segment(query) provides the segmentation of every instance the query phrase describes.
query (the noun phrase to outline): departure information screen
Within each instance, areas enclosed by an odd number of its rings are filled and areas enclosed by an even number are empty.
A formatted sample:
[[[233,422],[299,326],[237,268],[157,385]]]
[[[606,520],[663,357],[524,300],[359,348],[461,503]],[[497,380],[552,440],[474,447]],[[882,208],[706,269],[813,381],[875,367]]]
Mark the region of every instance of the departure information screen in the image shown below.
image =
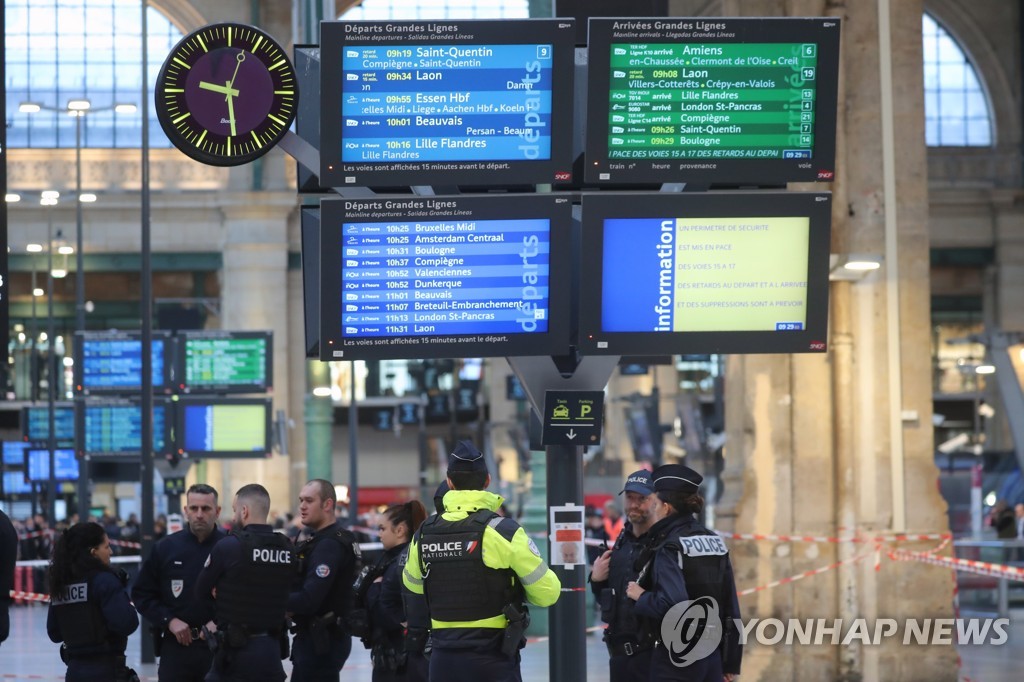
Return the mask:
[[[571,111],[572,22],[531,20],[494,22],[327,22],[322,25],[323,103],[321,135],[327,175],[341,180],[331,184],[365,184],[376,177],[411,180],[417,172],[422,180],[407,184],[435,184],[459,182],[499,184],[527,171],[537,183],[556,180],[553,161],[558,160],[561,180],[571,178],[571,160],[567,154]]]
[[[790,180],[833,180],[839,23],[836,19],[681,19],[591,20],[590,29],[586,179],[596,181],[651,181],[736,182],[776,186]]]
[[[179,406],[183,411],[183,449],[185,453],[240,454],[249,453],[262,456],[270,450],[267,438],[268,406],[264,404],[205,404],[189,405]]]
[[[5,495],[20,494],[30,493],[32,489],[31,484],[25,480],[25,472],[19,471],[3,472],[3,491]]]
[[[387,357],[409,357],[392,354],[412,352],[442,358],[430,349],[438,343],[490,345],[497,347],[518,336],[546,337],[552,330],[552,252],[560,250],[558,223],[566,221],[571,208],[566,198],[523,197],[512,200],[497,197],[457,198],[324,202],[323,206],[342,204],[341,216],[326,207],[320,256],[331,261],[322,265],[321,274],[337,273],[337,283],[325,286],[322,301],[331,307],[322,317],[331,326],[321,340],[321,349],[381,349],[393,353]],[[471,353],[469,346],[460,346],[459,357]],[[332,297],[326,294],[334,287],[340,287]]]
[[[207,389],[229,388],[239,390],[261,391],[270,385],[268,374],[270,351],[270,335],[266,333],[225,332],[198,335],[184,334],[181,342],[183,346],[183,371],[178,379],[179,384],[191,392]]]
[[[140,338],[91,338],[87,336],[82,339],[80,384],[83,391],[139,391],[142,383],[142,343]],[[151,343],[152,362],[151,366],[152,384],[154,388],[162,388],[165,384],[165,338],[153,337]]]
[[[26,441],[35,442],[46,442],[49,437],[49,407],[26,407],[23,414],[23,434]],[[69,443],[73,441],[75,436],[74,423],[74,407],[69,404],[61,404],[54,407],[55,440],[59,443]]]
[[[25,450],[30,444],[20,441],[2,441],[2,464],[6,466],[12,465],[15,466],[23,466],[25,459]]]
[[[54,478],[58,481],[70,481],[77,480],[79,476],[79,464],[72,449],[56,449],[54,453]],[[38,482],[44,482],[49,480],[49,450],[27,450],[27,480]]]
[[[83,449],[86,454],[103,454],[138,453],[142,451],[141,444],[142,413],[140,404],[135,403],[113,404],[88,404],[84,406],[83,430],[84,434]],[[155,402],[153,406],[153,450],[157,453],[169,452],[170,446],[167,442],[168,408],[167,403]]]

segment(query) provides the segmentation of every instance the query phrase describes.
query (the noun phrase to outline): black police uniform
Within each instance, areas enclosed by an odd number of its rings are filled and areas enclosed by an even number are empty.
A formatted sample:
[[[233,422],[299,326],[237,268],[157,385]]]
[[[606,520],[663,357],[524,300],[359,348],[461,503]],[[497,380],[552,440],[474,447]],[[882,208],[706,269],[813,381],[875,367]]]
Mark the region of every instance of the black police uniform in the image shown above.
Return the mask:
[[[205,679],[209,682],[282,682],[286,677],[281,662],[288,587],[295,570],[293,548],[288,538],[275,532],[267,524],[249,524],[239,531],[233,531],[213,547],[206,565],[197,578],[196,594],[201,604],[213,601],[217,631],[217,647],[212,668]],[[215,588],[217,597],[213,600],[212,593]]]
[[[155,545],[149,557],[143,564],[131,592],[136,608],[152,625],[157,644],[157,654],[160,658],[158,676],[159,682],[201,682],[211,668],[213,655],[206,642],[199,639],[200,629],[215,616],[206,602],[195,599],[195,586],[197,578],[213,548],[227,534],[215,526],[203,543],[187,528],[167,536]],[[193,643],[183,647],[167,627],[173,617],[186,622],[192,630]]]
[[[287,611],[292,614],[296,632],[292,645],[293,678],[304,682],[337,681],[341,670],[351,651],[351,637],[347,621],[352,601],[352,585],[359,566],[358,551],[353,534],[335,522],[315,534],[295,549],[299,559],[299,583],[290,594],[287,601]]]
[[[651,652],[656,638],[648,634],[643,637],[634,610],[635,603],[627,595],[627,584],[636,579],[638,570],[636,566],[647,535],[635,536],[631,523],[627,521],[619,534],[610,557],[608,578],[603,581],[591,581],[591,588],[601,608],[602,618],[608,625],[604,633],[604,640],[609,652],[610,682],[646,682],[649,676]],[[629,475],[620,494],[632,492],[647,496],[654,492],[650,485],[650,472],[641,470]]]
[[[9,614],[8,609],[11,603],[10,592],[14,586],[14,573],[16,564],[18,544],[17,534],[8,516],[0,509],[0,643],[4,642],[9,636]]]
[[[639,561],[641,574],[638,583],[646,590],[636,602],[635,612],[641,619],[641,628],[660,639],[651,656],[650,681],[721,682],[724,673],[739,674],[742,651],[734,621],[740,614],[733,572],[727,549],[719,536],[704,527],[690,513],[676,513],[659,521],[650,529]],[[681,602],[713,599],[720,618],[704,626],[717,629],[718,647],[703,658],[689,662],[684,666],[672,661],[673,653],[683,651],[690,641],[662,642],[662,623],[668,611]],[[684,465],[662,465],[651,474],[655,491],[670,490],[697,492],[702,477]],[[678,637],[700,637],[701,632],[676,633]]]
[[[644,545],[646,534],[639,538],[633,534],[632,526],[627,521],[612,550],[607,581],[591,581],[591,588],[601,607],[602,618],[608,625],[603,636],[609,652],[610,682],[646,682],[649,676],[651,654],[655,641],[654,637],[639,632],[639,624],[634,610],[635,602],[628,598],[626,591],[629,582],[636,580],[637,576],[636,564]]]
[[[369,628],[364,642],[371,650],[371,658],[373,665],[372,682],[427,682],[429,673],[429,663],[422,651],[422,641],[415,644],[407,641],[406,628],[402,623],[408,622],[403,601],[402,575],[408,556],[408,542],[385,551],[376,564],[360,574],[363,581],[358,584],[357,603],[367,610]]]
[[[92,571],[79,581],[68,585],[62,594],[52,596],[47,618],[47,633],[51,641],[63,643],[62,656],[68,665],[66,682],[121,682],[138,678],[125,665],[125,652],[128,636],[138,628],[140,618],[129,600],[125,587],[126,575],[108,569]]]

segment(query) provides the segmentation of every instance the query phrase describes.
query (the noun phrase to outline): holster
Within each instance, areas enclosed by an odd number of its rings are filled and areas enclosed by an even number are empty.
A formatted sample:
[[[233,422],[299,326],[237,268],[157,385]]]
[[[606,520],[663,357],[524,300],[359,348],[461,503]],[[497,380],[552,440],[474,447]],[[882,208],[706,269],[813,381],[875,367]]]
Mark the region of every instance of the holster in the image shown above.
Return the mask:
[[[309,625],[310,639],[313,646],[314,654],[318,656],[326,655],[330,653],[331,646],[332,632],[336,625],[336,617],[332,611],[322,616],[312,618]]]
[[[404,649],[406,653],[411,653],[416,654],[423,653],[429,637],[429,629],[409,627],[406,631],[404,641]]]
[[[524,605],[509,604],[502,610],[509,623],[504,632],[501,649],[503,654],[511,658],[525,645],[525,632],[530,623],[528,608]]]
[[[374,668],[388,672],[395,673],[404,671],[407,660],[407,655],[404,651],[398,652],[388,644],[381,644],[373,647],[371,651],[371,661]]]
[[[371,629],[368,610],[361,608],[353,608],[349,613],[346,619],[349,626],[349,629],[352,635],[361,639],[365,639],[369,637],[371,633]]]
[[[153,642],[155,656],[160,657],[162,653],[162,645],[164,628],[152,624],[149,629]]]
[[[127,667],[125,656],[114,656],[115,666],[115,677],[113,682],[140,682],[139,677],[134,669]]]

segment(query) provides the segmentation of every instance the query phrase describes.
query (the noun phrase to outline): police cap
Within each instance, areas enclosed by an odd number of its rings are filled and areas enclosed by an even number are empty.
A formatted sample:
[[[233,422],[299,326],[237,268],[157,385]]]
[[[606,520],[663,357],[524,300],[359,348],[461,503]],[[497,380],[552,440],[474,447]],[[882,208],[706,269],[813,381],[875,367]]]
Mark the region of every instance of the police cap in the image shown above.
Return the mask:
[[[469,440],[464,440],[459,442],[449,457],[448,468],[448,472],[487,472],[487,466],[483,455]]]
[[[651,484],[651,471],[642,469],[629,475],[625,483],[623,490],[619,493],[620,495],[627,492],[632,492],[646,496],[652,494],[654,490]]]
[[[703,477],[691,468],[680,464],[668,464],[657,467],[651,474],[652,486],[656,492],[673,491],[688,493],[697,493]]]

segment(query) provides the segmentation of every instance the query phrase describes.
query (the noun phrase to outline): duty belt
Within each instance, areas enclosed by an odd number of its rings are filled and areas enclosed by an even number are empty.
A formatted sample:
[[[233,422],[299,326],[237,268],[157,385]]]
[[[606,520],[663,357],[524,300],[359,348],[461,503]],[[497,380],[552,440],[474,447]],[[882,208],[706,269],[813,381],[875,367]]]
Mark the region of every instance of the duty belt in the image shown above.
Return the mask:
[[[643,646],[634,637],[628,636],[609,636],[606,631],[604,639],[610,656],[632,656],[643,651],[651,650],[651,645]]]

